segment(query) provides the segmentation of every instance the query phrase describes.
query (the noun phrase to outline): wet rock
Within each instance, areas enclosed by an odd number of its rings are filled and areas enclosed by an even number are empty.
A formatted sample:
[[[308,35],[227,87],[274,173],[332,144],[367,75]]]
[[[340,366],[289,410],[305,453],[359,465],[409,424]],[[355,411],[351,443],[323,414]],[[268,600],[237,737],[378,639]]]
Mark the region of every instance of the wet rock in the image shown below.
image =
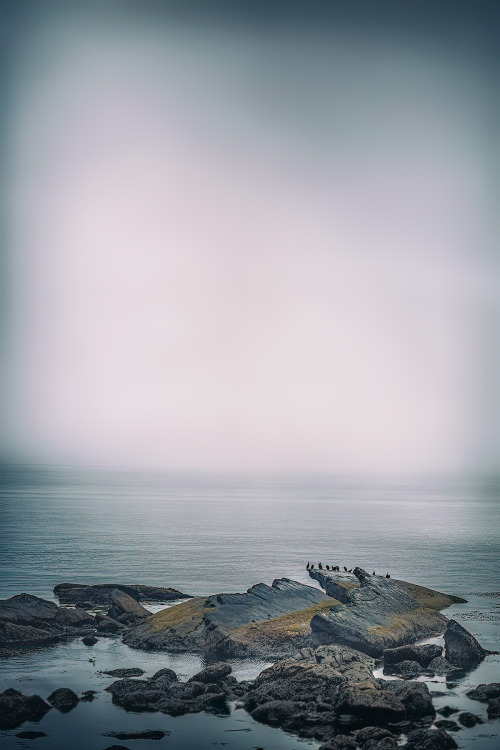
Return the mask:
[[[413,677],[417,676],[423,672],[421,665],[415,661],[404,660],[398,663],[391,664],[384,667],[384,674],[390,674],[408,677]]]
[[[112,593],[117,590],[122,592],[139,602],[152,602],[165,603],[190,597],[190,596],[172,588],[159,587],[143,585],[103,584],[88,585],[69,583],[62,583],[55,586],[53,591],[61,603],[72,604],[82,603],[94,605],[113,605]]]
[[[55,690],[48,696],[47,701],[55,708],[62,712],[68,712],[74,708],[79,702],[79,698],[75,692],[68,688],[60,688]]]
[[[89,636],[91,635],[87,636],[82,637],[82,643],[87,646],[91,646],[95,645],[98,641],[98,639],[94,636]]]
[[[283,700],[272,700],[258,706],[251,712],[252,718],[260,722],[273,726],[280,726],[288,719],[296,715],[303,707],[300,703]]]
[[[97,625],[97,629],[100,633],[111,634],[115,634],[122,631],[126,629],[126,625],[114,619],[107,616],[101,616]]]
[[[458,712],[459,709],[452,707],[447,705],[443,707],[438,709],[439,713],[446,718],[447,718],[451,715]]]
[[[115,588],[109,595],[111,606],[107,613],[109,617],[124,624],[129,625],[138,621],[151,615],[152,614],[137,601],[126,593]]]
[[[409,733],[405,750],[453,750],[458,747],[454,739],[443,730],[437,729],[419,729]]]
[[[396,739],[391,736],[390,737],[386,737],[380,740],[371,740],[365,743],[363,750],[397,750],[398,746]]]
[[[190,681],[205,683],[219,683],[229,676],[232,671],[231,665],[220,663],[208,667],[193,676]]]
[[[128,750],[130,749],[122,745],[113,745],[106,748],[104,749],[107,750]]]
[[[34,740],[42,737],[47,736],[47,734],[43,732],[33,731],[24,731],[17,733],[15,736],[21,739],[23,739]]]
[[[375,723],[380,724],[402,720],[405,716],[405,708],[400,699],[386,690],[366,689],[361,689],[348,685],[340,687],[337,694],[336,709],[338,713],[352,715],[361,719],[364,723],[371,724]]]
[[[379,741],[388,737],[393,737],[392,733],[386,728],[374,726],[369,726],[358,731],[355,736],[357,744],[364,748],[365,743],[369,741]]]
[[[92,690],[86,690],[80,697],[80,701],[87,702],[91,702],[95,699],[96,691]]]
[[[475,688],[467,692],[466,695],[470,698],[478,701],[487,702],[488,700],[500,697],[500,683],[490,683],[488,684],[480,684]]]
[[[469,728],[476,726],[478,724],[483,723],[483,719],[480,717],[475,715],[470,712],[463,712],[458,716],[458,720],[464,727]]]
[[[500,698],[493,698],[488,702],[487,707],[487,714],[490,719],[496,718],[500,718]]]
[[[392,693],[403,705],[405,709],[405,718],[412,720],[421,718],[427,716],[435,716],[435,711],[429,690],[426,684],[422,682],[391,680],[384,685],[385,692]]]
[[[0,694],[0,729],[13,729],[28,721],[35,722],[40,720],[51,708],[40,696],[36,695],[27,696],[16,690],[12,689],[8,689]]]
[[[120,678],[133,677],[140,676],[144,674],[144,670],[137,668],[119,668],[114,670],[104,671],[103,674]]]
[[[432,660],[442,655],[442,647],[435,644],[423,644],[421,645],[404,645],[396,648],[384,650],[383,655],[384,666],[394,665],[406,661],[416,662],[422,667],[427,667]]]
[[[55,603],[24,593],[5,600],[0,601],[0,646],[11,647],[59,640],[66,635],[86,634],[95,624],[92,616],[80,610],[60,608]]]
[[[434,722],[435,726],[441,729],[454,732],[460,730],[461,726],[456,722],[449,719],[440,719]]]
[[[463,670],[450,664],[450,662],[445,658],[441,656],[432,660],[429,665],[427,669],[435,674],[439,675],[443,675],[458,676]]]
[[[122,740],[133,739],[142,739],[159,740],[170,734],[170,731],[154,730],[146,730],[138,732],[110,732],[103,735],[104,736],[111,737]]]
[[[455,620],[450,620],[444,633],[445,649],[445,656],[449,663],[457,667],[470,669],[476,667],[483,660],[487,652],[480,645],[473,635],[469,632]]]

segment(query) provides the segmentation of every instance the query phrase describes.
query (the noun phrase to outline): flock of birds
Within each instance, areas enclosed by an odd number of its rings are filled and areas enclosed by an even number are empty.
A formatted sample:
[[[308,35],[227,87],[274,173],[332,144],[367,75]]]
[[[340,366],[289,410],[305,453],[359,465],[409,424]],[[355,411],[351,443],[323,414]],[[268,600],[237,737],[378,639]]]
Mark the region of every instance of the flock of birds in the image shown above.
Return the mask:
[[[331,566],[327,564],[323,567],[322,563],[320,561],[318,564],[318,570],[322,570],[324,569],[328,571],[337,572],[341,572],[339,565]],[[306,566],[306,570],[314,570],[315,567],[314,564],[310,564],[309,561]],[[344,572],[348,573],[352,573],[354,569],[349,569],[345,566],[343,566]],[[391,577],[388,571],[385,576],[387,578]],[[376,575],[376,571],[374,570],[372,575]]]

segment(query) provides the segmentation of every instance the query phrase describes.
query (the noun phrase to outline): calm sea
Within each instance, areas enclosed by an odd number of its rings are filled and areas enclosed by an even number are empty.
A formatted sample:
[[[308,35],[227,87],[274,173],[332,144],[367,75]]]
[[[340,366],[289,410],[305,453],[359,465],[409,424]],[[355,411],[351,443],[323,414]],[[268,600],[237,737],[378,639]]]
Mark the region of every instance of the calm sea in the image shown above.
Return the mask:
[[[0,548],[0,599],[25,591],[49,599],[54,585],[63,581],[140,583],[172,586],[192,595],[245,590],[255,583],[285,576],[311,584],[305,570],[306,561],[362,567],[466,597],[469,601],[448,611],[479,637],[485,648],[500,649],[500,572],[499,568],[500,478],[336,478],[321,476],[279,476],[253,477],[161,475],[21,467],[1,470]],[[211,747],[227,740],[229,750],[260,747],[294,749],[305,745],[278,731],[256,725],[241,710],[224,719],[210,716],[180,718],[133,716],[111,706],[107,692],[93,704],[82,704],[66,717],[51,711],[37,727],[49,735],[36,741],[39,748],[75,747],[107,747],[102,729],[128,727],[159,728],[168,725],[173,734],[157,744],[175,750],[190,746]],[[88,662],[88,653],[79,641],[4,659],[0,665],[0,690],[10,686],[46,695],[51,687],[67,686],[82,690],[107,684],[98,669],[147,665],[146,674],[172,662],[171,657],[136,653],[116,642],[103,639],[96,649],[98,666]],[[478,714],[484,707],[462,697],[466,686],[500,678],[499,657],[491,657],[449,695]],[[490,722],[474,730],[464,730],[456,735],[459,746],[487,750],[498,747],[499,726]],[[193,674],[200,662],[184,657],[173,667],[185,674]],[[0,733],[6,747],[28,746],[15,736],[15,731]],[[151,746],[151,741],[132,741],[136,750]],[[241,671],[262,668],[234,665]],[[75,740],[75,725],[81,723]]]

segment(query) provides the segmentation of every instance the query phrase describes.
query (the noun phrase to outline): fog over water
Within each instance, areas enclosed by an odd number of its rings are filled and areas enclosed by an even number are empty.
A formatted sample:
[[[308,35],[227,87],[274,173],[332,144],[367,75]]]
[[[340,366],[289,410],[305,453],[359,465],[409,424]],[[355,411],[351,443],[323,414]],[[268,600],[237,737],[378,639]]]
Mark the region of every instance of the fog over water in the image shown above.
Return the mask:
[[[378,14],[356,3],[278,3],[182,3],[30,3],[2,3],[5,61],[2,91],[4,169],[0,181],[7,218],[4,244],[3,387],[2,451],[6,460],[207,470],[346,471],[492,470],[499,464],[498,348],[500,308],[498,256],[493,248],[494,87],[497,59],[492,32],[496,11],[492,3],[380,3]]]

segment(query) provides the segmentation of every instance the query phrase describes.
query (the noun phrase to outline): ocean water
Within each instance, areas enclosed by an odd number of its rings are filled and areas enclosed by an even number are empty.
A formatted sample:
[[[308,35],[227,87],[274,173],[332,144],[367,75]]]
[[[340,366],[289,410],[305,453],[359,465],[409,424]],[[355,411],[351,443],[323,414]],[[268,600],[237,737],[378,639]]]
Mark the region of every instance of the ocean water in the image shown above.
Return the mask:
[[[257,582],[271,583],[274,578],[289,577],[315,586],[305,571],[307,561],[362,567],[465,597],[469,602],[446,611],[476,635],[487,649],[500,650],[500,572],[499,568],[500,478],[338,478],[314,476],[268,476],[264,477],[153,475],[53,468],[3,468],[0,478],[0,599],[25,591],[51,599],[53,586],[63,581],[140,583],[173,586],[188,594],[242,591]],[[0,691],[11,686],[46,697],[57,686],[99,690],[97,701],[80,705],[67,716],[52,710],[35,728],[48,734],[34,743],[41,748],[104,748],[115,743],[105,732],[135,728],[164,729],[172,734],[152,745],[171,749],[212,748],[221,743],[230,750],[258,747],[280,750],[318,746],[256,723],[242,710],[234,710],[228,718],[205,715],[172,718],[156,714],[131,714],[113,706],[103,688],[110,680],[99,672],[119,666],[140,666],[149,674],[166,665],[187,676],[199,669],[198,657],[135,652],[114,639],[101,639],[95,649],[95,662],[89,662],[89,651],[79,640],[6,657],[0,661]],[[500,680],[500,657],[492,656],[458,685],[444,685],[445,697],[439,699],[482,715],[485,706],[464,697],[465,690],[480,682]],[[496,750],[500,745],[500,725],[498,720],[455,734],[460,747],[478,750]],[[0,733],[0,743],[6,747],[30,747],[34,742],[16,738],[16,730]],[[258,673],[264,664],[234,663],[237,677]],[[124,743],[140,750],[153,742],[135,740]]]

